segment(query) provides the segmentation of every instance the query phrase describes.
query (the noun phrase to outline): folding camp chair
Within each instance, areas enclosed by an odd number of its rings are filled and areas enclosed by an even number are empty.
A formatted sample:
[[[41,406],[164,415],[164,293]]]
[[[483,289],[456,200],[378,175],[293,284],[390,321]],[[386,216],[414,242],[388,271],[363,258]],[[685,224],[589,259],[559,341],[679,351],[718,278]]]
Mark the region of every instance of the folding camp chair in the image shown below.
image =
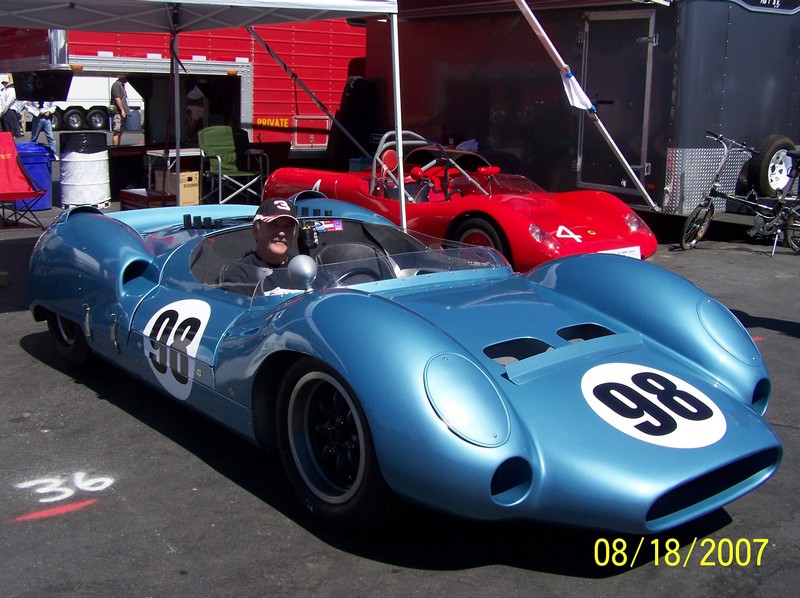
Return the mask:
[[[43,225],[32,209],[37,200],[47,192],[30,176],[22,162],[19,155],[11,133],[3,131],[0,135],[0,205],[2,209],[0,223],[17,225],[21,219],[27,221],[44,229]],[[6,216],[7,210],[11,215]]]
[[[203,157],[208,160],[208,174],[210,181],[209,191],[203,198],[212,198],[216,193],[218,203],[223,204],[239,196],[246,203],[260,203],[263,184],[269,169],[268,158],[265,152],[250,149],[247,134],[244,130],[227,126],[212,126],[198,131],[198,138]]]

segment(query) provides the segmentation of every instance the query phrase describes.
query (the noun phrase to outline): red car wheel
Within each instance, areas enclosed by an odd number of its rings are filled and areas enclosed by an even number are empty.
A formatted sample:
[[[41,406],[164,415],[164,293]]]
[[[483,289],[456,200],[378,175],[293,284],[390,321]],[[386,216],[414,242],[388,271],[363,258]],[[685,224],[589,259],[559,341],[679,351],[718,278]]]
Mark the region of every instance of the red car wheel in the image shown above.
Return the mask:
[[[481,218],[469,218],[458,227],[454,236],[457,241],[468,244],[487,247],[491,247],[501,252],[510,260],[510,252],[506,243],[500,234],[492,224]]]

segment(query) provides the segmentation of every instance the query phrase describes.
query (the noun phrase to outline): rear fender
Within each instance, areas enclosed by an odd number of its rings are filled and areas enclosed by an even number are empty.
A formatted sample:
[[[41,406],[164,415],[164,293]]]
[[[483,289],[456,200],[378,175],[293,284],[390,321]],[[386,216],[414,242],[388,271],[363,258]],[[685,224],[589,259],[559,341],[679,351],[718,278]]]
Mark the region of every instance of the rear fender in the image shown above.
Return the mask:
[[[31,304],[47,305],[66,317],[74,317],[81,313],[83,304],[104,305],[112,302],[123,293],[123,284],[134,279],[145,279],[145,287],[152,288],[158,283],[159,270],[156,257],[145,245],[142,238],[129,226],[95,211],[72,211],[69,216],[58,221],[43,234],[32,253],[28,287]]]
[[[70,213],[68,217],[60,218],[43,234],[32,253],[28,284],[30,307],[37,321],[45,318],[47,312],[55,313],[83,325],[90,344],[109,341],[109,326],[115,326],[120,333],[129,328],[129,315],[141,299],[158,285],[160,277],[160,265],[158,259],[145,245],[142,238],[129,226],[93,210],[78,210]],[[93,346],[95,350],[106,353],[106,348]]]

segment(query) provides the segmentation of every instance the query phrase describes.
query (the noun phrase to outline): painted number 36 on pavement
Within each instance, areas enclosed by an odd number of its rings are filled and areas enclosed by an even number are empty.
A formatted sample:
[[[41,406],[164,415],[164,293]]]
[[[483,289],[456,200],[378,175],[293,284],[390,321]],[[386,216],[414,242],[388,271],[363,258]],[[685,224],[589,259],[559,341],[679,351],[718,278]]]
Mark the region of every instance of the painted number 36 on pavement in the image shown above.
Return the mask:
[[[725,417],[715,403],[701,391],[681,379],[654,368],[625,363],[611,363],[596,366],[584,374],[581,385],[584,398],[597,415],[617,429],[635,438],[649,443],[672,448],[697,448],[711,445],[723,437],[727,427]]]

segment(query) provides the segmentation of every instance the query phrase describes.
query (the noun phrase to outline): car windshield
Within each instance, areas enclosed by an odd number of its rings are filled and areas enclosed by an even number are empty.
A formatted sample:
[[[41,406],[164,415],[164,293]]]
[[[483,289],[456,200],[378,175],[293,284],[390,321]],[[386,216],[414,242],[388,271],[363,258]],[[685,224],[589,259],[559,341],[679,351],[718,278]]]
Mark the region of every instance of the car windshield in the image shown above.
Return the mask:
[[[288,267],[275,268],[259,267],[252,258],[254,248],[251,227],[242,227],[207,236],[197,247],[192,256],[192,273],[199,282],[225,290],[252,297],[366,284],[374,284],[381,281],[405,280],[414,277],[488,268],[509,267],[504,257],[490,248],[470,246],[432,238],[413,232],[408,234],[393,226],[343,219],[303,220],[296,236],[297,243]]]
[[[541,187],[529,179],[521,175],[509,174],[501,174],[489,176],[481,175],[474,175],[473,178],[486,192],[492,195],[499,194],[527,194],[542,191]],[[476,186],[467,178],[462,176],[458,176],[453,178],[450,184],[451,188],[463,194],[472,193],[476,193]]]
[[[376,283],[382,281],[408,279],[412,277],[427,276],[426,280],[430,280],[430,275],[490,268],[509,267],[503,257],[491,248],[469,246],[440,248],[436,249],[427,248],[412,252],[396,254],[387,254],[375,248],[354,243],[348,243],[336,248],[337,261],[319,263],[319,259],[315,260],[316,274],[308,287],[317,290],[339,287]],[[267,294],[275,283],[274,274],[265,276],[261,281],[262,293]],[[291,265],[287,269],[285,281],[299,283],[299,289],[306,286],[293,271]]]

